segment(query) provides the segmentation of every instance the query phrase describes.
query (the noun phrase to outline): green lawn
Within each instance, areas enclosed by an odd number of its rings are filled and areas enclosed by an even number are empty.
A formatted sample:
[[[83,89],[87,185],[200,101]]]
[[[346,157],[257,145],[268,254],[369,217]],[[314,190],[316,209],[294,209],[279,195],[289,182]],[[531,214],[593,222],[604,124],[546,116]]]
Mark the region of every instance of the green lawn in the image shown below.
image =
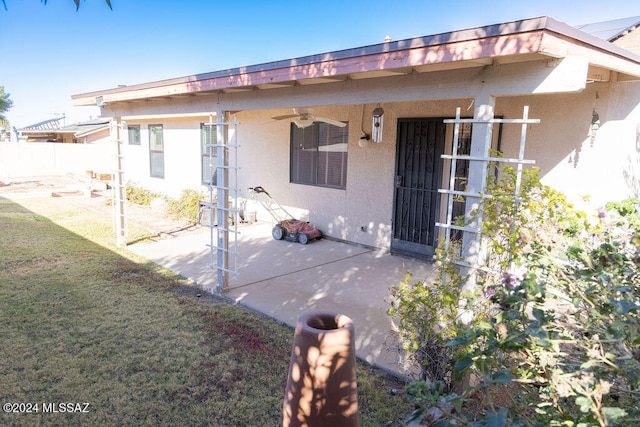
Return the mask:
[[[19,204],[0,198],[0,403],[38,404],[38,413],[0,413],[0,425],[27,425],[274,426],[279,424],[293,335],[293,330],[261,315],[210,297],[196,298],[195,291],[184,278],[116,246],[110,218],[77,206],[64,199],[22,199]],[[409,408],[403,398],[390,396],[390,388],[399,386],[388,377],[365,365],[358,365],[358,375],[361,422],[363,426],[399,425]],[[89,403],[55,409],[86,409],[87,413],[51,413],[51,403]],[[129,241],[138,241],[153,237],[139,229],[131,229]]]

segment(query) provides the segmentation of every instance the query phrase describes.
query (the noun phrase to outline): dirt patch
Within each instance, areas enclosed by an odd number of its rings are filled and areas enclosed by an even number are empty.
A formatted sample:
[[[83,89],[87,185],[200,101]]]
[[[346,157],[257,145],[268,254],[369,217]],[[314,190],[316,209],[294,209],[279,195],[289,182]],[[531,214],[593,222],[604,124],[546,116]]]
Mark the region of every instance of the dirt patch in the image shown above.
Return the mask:
[[[175,289],[171,290],[173,294],[184,297],[192,298],[203,304],[214,304],[223,302],[227,302],[225,300],[218,296],[202,289],[197,286],[193,285],[177,285]]]
[[[5,197],[11,199],[18,199],[28,197],[47,197],[61,198],[68,202],[78,205],[107,216],[113,216],[115,210],[114,205],[113,190],[109,188],[91,188],[91,180],[72,176],[44,176],[37,177],[6,179],[0,180],[0,197]],[[127,202],[126,209],[127,221],[152,233],[162,237],[172,237],[198,229],[200,226],[186,221],[173,218],[165,212],[146,206],[142,206]]]
[[[52,198],[53,197],[79,197],[84,196],[84,193],[80,191],[55,191],[51,193]]]
[[[46,176],[42,177],[28,177],[22,178],[0,179],[0,197],[4,194],[10,195],[23,194],[38,194],[46,192],[59,191],[74,191],[77,189],[72,187],[77,186],[82,183],[77,179],[66,176]]]

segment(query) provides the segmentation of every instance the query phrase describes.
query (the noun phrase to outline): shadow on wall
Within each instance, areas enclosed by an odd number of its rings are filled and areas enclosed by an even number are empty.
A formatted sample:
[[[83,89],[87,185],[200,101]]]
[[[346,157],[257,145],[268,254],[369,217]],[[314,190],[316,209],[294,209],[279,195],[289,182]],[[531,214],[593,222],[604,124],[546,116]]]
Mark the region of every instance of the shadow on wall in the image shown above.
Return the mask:
[[[635,151],[627,157],[625,167],[623,171],[623,177],[628,187],[635,197],[640,197],[640,122],[636,128],[636,134]]]

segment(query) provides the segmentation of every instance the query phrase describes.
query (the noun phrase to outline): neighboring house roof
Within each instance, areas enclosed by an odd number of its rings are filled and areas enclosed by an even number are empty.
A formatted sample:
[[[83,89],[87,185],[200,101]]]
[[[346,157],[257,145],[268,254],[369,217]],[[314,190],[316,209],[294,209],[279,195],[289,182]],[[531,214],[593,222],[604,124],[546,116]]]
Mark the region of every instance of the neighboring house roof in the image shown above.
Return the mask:
[[[43,123],[51,122],[51,120],[42,122],[19,129],[19,132],[25,135],[45,135],[72,134],[78,138],[87,136],[91,134],[108,128],[110,124],[110,119],[93,119],[88,121],[61,127],[42,127]],[[61,119],[52,119],[56,121]]]
[[[80,123],[73,124],[59,129],[57,132],[60,133],[71,133],[78,137],[84,137],[93,133],[98,132],[105,129],[109,127],[110,123],[110,119],[94,119],[89,121]]]
[[[50,119],[33,124],[19,129],[19,131],[43,131],[56,130],[60,128],[60,123],[66,116],[62,116],[62,117]]]
[[[640,16],[631,17],[582,25],[575,26],[578,29],[607,41],[612,42],[618,38],[637,28],[640,24]]]
[[[615,45],[576,28],[548,17],[536,18],[367,46],[279,61],[224,70],[76,95],[72,96],[75,106],[95,105],[99,106],[142,99],[190,96],[209,93],[232,93],[307,85],[328,84],[335,82],[486,66],[531,61],[550,60],[575,56],[586,58],[591,69],[590,80],[610,81],[614,72],[618,80],[640,80],[640,57]]]

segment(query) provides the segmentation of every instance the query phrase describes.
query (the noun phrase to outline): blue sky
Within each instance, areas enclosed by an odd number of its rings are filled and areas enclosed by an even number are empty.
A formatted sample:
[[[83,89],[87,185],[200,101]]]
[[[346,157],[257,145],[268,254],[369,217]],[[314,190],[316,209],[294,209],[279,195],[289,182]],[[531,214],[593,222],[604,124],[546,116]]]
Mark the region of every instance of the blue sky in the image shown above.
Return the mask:
[[[70,95],[98,90],[254,64],[379,43],[388,35],[397,40],[546,15],[569,24],[575,25],[640,15],[638,0],[547,0],[527,1],[505,0],[417,0],[371,1],[352,0],[293,1],[149,0],[111,0],[113,11],[101,0],[82,0],[78,12],[72,0],[49,0],[45,6],[40,0],[5,0],[7,10],[0,6],[0,83],[11,96],[15,106],[6,114],[13,126],[21,127],[65,113],[67,124],[96,117],[98,108],[73,107]]]

